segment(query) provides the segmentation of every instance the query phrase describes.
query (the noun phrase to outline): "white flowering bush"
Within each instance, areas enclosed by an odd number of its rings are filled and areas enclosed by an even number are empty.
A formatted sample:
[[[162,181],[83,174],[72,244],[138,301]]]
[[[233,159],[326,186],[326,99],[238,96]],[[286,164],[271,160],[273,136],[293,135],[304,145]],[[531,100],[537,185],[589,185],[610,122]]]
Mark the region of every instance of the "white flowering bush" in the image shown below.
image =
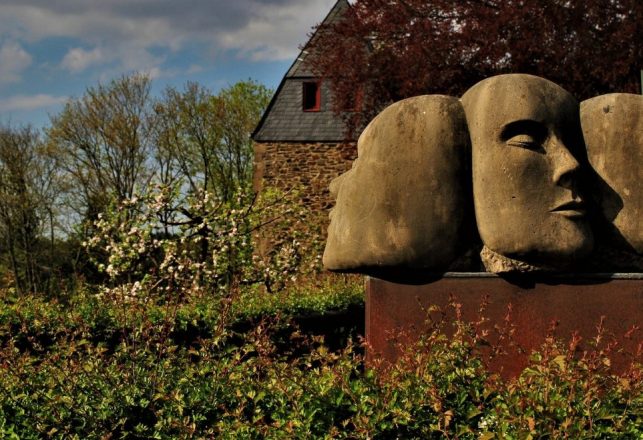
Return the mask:
[[[306,257],[309,247],[302,245],[301,239],[306,233],[299,226],[309,223],[306,210],[293,204],[288,197],[275,191],[268,192],[259,200],[253,194],[240,191],[232,203],[225,203],[206,190],[183,198],[176,189],[158,186],[153,192],[114,204],[93,223],[93,237],[84,243],[88,254],[100,272],[104,273],[108,281],[102,288],[104,293],[110,293],[131,299],[152,296],[163,298],[169,295],[181,297],[206,294],[229,295],[241,284],[263,284],[270,291],[276,287],[281,288],[289,280],[295,280],[305,261],[312,268],[319,262],[319,255],[314,253],[312,257]],[[259,253],[254,251],[253,244],[264,229],[274,234],[275,242],[267,252]]]
[[[264,214],[259,216],[265,220],[257,230],[253,232],[254,242],[259,245],[254,249],[253,260],[254,279],[263,283],[268,293],[273,293],[281,290],[288,285],[297,284],[304,278],[319,274],[323,268],[321,262],[325,235],[322,231],[323,224],[319,214],[307,209],[299,199],[299,194],[293,190],[287,196],[275,189],[269,189],[263,191],[260,203]]]

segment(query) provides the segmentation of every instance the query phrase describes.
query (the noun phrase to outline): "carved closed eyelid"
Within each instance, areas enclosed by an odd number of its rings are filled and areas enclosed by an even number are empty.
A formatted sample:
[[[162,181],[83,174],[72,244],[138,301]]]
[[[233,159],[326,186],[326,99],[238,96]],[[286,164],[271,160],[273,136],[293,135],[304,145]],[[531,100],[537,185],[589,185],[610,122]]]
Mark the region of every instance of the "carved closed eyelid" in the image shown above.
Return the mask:
[[[545,126],[539,122],[528,120],[521,120],[506,125],[503,129],[500,136],[502,142],[505,142],[508,146],[513,147],[521,148],[540,153],[545,155],[545,150],[543,144],[547,137],[547,130]]]
[[[507,140],[506,142],[510,144],[522,144],[539,143],[538,139],[531,135],[527,134],[519,134],[517,135],[512,137]]]

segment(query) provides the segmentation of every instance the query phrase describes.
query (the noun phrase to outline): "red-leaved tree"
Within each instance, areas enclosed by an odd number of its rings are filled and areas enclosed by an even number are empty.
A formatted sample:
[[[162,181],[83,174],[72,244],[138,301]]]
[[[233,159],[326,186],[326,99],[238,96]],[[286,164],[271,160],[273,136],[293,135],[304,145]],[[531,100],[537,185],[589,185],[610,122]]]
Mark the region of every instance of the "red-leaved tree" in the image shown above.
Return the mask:
[[[346,109],[357,109],[363,112],[345,113],[353,129],[369,119],[386,105],[409,96],[438,93],[459,96],[469,87],[485,77],[502,73],[530,73],[547,78],[561,85],[581,100],[600,94],[612,92],[640,93],[640,71],[643,67],[643,0],[357,0],[347,11],[342,21],[325,26],[308,48],[310,65],[323,78],[329,80],[335,97],[334,109],[339,112]]]

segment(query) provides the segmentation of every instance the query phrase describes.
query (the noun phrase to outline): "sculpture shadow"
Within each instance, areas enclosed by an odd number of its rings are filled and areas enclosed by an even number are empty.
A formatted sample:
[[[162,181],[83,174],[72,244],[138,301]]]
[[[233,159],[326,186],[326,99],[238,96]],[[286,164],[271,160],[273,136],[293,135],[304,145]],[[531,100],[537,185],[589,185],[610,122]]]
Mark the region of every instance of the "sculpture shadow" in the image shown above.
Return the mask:
[[[418,286],[432,283],[443,278],[447,270],[435,272],[435,271],[428,272],[421,269],[407,268],[403,268],[399,267],[395,268],[379,268],[366,268],[363,273],[371,277],[398,284],[414,285]]]
[[[568,273],[508,273],[498,274],[499,277],[511,284],[526,290],[536,288],[537,284],[556,285],[579,285],[577,286],[602,284],[609,283],[612,279],[612,273],[579,273],[572,272]]]
[[[588,186],[591,190],[590,199],[592,203],[590,213],[590,220],[598,247],[605,246],[603,247],[615,248],[632,253],[636,253],[635,249],[630,245],[613,223],[624,205],[623,200],[620,196],[592,167],[588,165],[587,180],[588,178]]]

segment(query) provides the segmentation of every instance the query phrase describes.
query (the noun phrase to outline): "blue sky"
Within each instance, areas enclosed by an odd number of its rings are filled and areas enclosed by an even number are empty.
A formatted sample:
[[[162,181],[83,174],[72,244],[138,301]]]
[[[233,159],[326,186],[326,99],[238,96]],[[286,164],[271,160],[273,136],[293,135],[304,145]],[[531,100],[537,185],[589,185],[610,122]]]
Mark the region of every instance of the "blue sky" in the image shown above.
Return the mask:
[[[80,97],[88,87],[134,72],[145,72],[153,78],[154,90],[157,94],[169,84],[180,88],[188,81],[197,81],[215,91],[237,81],[252,78],[274,89],[298,53],[298,46],[306,41],[312,26],[321,21],[336,0],[0,0],[0,124],[32,124],[38,128],[48,124],[50,114],[55,114],[69,97]]]

